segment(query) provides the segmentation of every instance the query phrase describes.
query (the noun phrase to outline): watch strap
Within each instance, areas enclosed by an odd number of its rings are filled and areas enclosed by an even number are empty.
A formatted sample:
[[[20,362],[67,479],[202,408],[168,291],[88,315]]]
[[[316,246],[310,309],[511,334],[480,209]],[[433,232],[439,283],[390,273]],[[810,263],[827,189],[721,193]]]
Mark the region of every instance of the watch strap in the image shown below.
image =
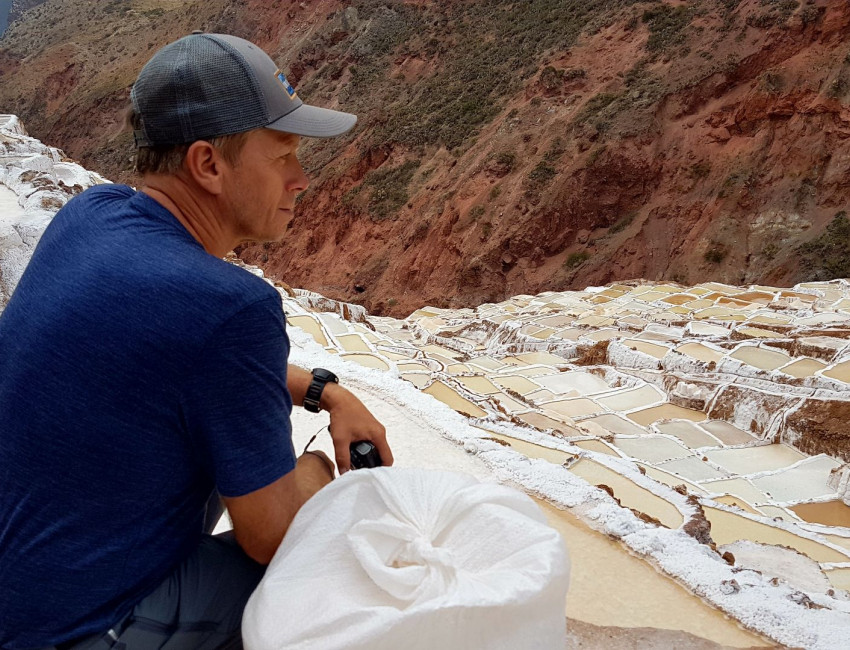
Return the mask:
[[[321,410],[320,405],[321,396],[325,387],[328,382],[337,383],[338,381],[337,377],[332,373],[323,369],[313,369],[313,377],[304,397],[303,404],[304,408],[310,412],[317,413]]]

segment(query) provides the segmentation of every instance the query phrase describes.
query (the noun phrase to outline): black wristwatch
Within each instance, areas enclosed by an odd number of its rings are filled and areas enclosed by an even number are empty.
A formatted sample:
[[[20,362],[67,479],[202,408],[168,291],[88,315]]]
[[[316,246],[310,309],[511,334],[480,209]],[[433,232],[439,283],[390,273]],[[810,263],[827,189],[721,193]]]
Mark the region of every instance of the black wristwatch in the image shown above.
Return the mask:
[[[334,373],[322,368],[316,368],[312,370],[313,378],[310,385],[307,390],[303,401],[303,405],[306,410],[315,413],[320,412],[320,398],[327,382],[338,383],[338,378]]]

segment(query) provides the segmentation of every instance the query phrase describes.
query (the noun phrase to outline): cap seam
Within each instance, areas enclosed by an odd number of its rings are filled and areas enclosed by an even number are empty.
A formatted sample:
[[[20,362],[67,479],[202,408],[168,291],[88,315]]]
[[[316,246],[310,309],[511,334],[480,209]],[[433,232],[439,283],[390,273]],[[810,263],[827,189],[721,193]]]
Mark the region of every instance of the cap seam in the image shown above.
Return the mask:
[[[257,79],[253,69],[247,62],[242,54],[233,45],[210,34],[204,34],[203,37],[215,43],[231,56],[247,76],[252,86],[252,90],[262,99],[262,106],[264,115],[266,120],[265,124],[253,126],[246,130],[256,128],[260,128],[270,123],[269,119],[268,102]]]

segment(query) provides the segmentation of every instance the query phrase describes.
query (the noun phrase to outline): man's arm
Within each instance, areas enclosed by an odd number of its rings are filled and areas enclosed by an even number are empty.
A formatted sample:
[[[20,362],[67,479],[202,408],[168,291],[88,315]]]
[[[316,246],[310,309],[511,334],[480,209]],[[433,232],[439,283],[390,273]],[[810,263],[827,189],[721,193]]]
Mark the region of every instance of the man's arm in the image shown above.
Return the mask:
[[[237,497],[224,497],[223,501],[229,513],[238,543],[251,558],[264,565],[270,562],[297,512],[304,503],[323,487],[331,481],[333,477],[329,459],[320,452],[310,452],[298,458],[295,469],[274,482],[249,494]]]
[[[338,384],[328,382],[323,390],[319,406],[330,413],[330,430],[334,445],[336,464],[341,475],[350,469],[350,443],[365,440],[372,442],[379,452],[383,466],[393,465],[393,456],[386,439],[386,430],[358,398]],[[287,386],[294,405],[302,405],[304,397],[312,380],[312,374],[305,370],[289,364],[287,370]]]

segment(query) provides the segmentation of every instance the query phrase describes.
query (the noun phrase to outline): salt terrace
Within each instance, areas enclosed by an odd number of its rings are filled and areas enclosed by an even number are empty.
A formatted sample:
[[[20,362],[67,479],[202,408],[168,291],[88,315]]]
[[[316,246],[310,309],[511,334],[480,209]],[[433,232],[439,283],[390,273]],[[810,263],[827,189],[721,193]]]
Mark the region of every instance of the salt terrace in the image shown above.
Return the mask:
[[[329,354],[403,380],[463,415],[476,434],[453,437],[468,451],[505,470],[500,476],[577,515],[580,521],[615,538],[737,620],[779,642],[804,647],[831,647],[850,630],[850,507],[846,506],[850,451],[850,284],[845,281],[800,284],[792,289],[757,286],[742,288],[710,282],[691,287],[640,282],[514,298],[472,309],[421,308],[403,320],[373,316],[305,291],[282,292],[289,325],[303,331]],[[685,538],[703,550],[684,550]]]
[[[566,540],[573,562],[566,614],[582,648],[593,637],[599,647],[749,647],[774,645],[830,649],[847,646],[850,616],[850,436],[850,283],[843,281],[801,284],[791,289],[756,286],[741,288],[709,282],[691,287],[660,283],[632,282],[577,291],[521,296],[471,309],[422,308],[403,320],[367,315],[363,309],[277,283],[287,315],[294,364],[333,369],[386,424],[398,464],[466,471],[483,479],[513,484],[531,494]],[[105,180],[28,136],[16,117],[0,115],[0,310],[13,289],[43,228],[70,196]],[[327,415],[293,411],[295,445],[301,448]],[[331,452],[328,436],[315,442]]]

